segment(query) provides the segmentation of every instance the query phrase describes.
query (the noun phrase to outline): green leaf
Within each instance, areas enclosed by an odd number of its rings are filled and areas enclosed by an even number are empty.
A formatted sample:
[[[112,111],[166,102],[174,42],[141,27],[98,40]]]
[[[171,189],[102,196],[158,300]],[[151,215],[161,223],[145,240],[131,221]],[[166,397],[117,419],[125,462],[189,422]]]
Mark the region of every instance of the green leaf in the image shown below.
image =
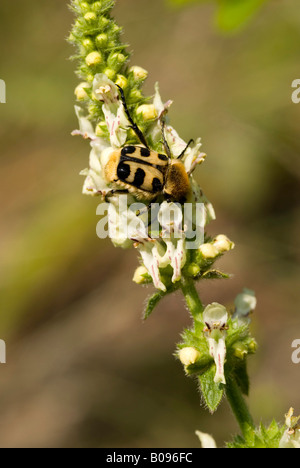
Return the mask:
[[[220,383],[215,383],[214,378],[216,371],[216,367],[214,363],[207,371],[198,377],[203,398],[208,408],[211,413],[215,412],[219,405],[222,399],[224,392],[224,385]]]
[[[144,320],[145,320],[150,316],[154,309],[163,298],[164,297],[165,297],[167,293],[161,291],[152,295],[148,300],[144,313]]]
[[[247,23],[265,2],[267,0],[219,0],[219,9],[216,18],[216,22],[219,28],[224,31],[233,31],[239,29]]]
[[[201,275],[201,279],[229,279],[230,277],[229,275],[218,270],[214,269],[215,270],[211,270],[207,271]]]

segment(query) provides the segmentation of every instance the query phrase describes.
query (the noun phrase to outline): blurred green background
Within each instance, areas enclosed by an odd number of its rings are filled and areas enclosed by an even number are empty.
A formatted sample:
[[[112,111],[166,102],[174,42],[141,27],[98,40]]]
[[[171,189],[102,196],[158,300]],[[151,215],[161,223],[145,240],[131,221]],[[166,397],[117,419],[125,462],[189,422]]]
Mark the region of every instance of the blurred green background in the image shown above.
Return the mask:
[[[89,144],[69,134],[78,126],[74,113],[75,64],[67,59],[74,51],[65,41],[74,19],[65,1],[14,0],[0,3],[1,77],[7,84],[7,104],[0,104],[1,171],[0,290],[0,337],[7,343],[7,364],[0,367],[0,447],[198,447],[195,429],[214,434],[220,446],[238,429],[225,401],[213,417],[201,405],[195,382],[185,377],[181,366],[172,355],[181,332],[191,322],[180,294],[165,299],[145,324],[141,319],[144,302],[153,289],[133,285],[131,278],[137,262],[136,252],[114,249],[109,242],[96,238],[96,207],[99,200],[81,195],[83,179],[77,174],[88,165]],[[216,301],[231,307],[235,296],[244,286],[256,290],[258,307],[253,318],[252,330],[259,343],[258,355],[250,358],[251,390],[249,404],[257,423],[275,418],[282,421],[290,405],[300,412],[300,366],[291,362],[291,342],[300,336],[299,240],[300,106],[291,102],[291,82],[300,76],[300,13],[298,0],[271,1],[238,33],[220,33],[213,19],[215,7],[212,3],[193,3],[183,8],[171,8],[165,0],[119,0],[115,9],[116,19],[125,29],[124,40],[129,42],[134,53],[132,61],[150,71],[144,92],[152,94],[155,81],[159,81],[163,99],[174,99],[170,121],[185,139],[201,136],[208,158],[196,174],[199,182],[216,209],[217,220],[209,226],[209,234],[226,233],[236,244],[236,249],[221,260],[220,267],[234,275],[230,281],[209,282],[198,286],[205,303]]]

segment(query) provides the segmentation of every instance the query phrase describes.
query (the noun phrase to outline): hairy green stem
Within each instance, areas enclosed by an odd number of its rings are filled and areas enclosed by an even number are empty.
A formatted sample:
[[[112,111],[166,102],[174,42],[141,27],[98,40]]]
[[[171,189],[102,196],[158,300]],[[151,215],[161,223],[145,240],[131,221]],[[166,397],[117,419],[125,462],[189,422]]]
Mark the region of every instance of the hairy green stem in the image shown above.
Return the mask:
[[[200,299],[196,289],[194,281],[192,278],[182,277],[181,282],[181,288],[186,301],[188,307],[195,321],[202,321],[202,313],[204,309],[203,305]]]
[[[244,437],[246,438],[250,432],[253,433],[253,429],[255,428],[253,420],[243,396],[241,391],[234,378],[227,378],[226,389],[225,388],[227,398],[233,412],[237,420]]]

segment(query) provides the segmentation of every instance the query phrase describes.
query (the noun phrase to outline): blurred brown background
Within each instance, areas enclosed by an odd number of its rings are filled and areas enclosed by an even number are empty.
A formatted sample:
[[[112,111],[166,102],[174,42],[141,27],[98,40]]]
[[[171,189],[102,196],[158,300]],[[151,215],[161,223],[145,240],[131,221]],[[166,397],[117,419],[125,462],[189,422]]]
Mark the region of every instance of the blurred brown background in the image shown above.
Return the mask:
[[[77,174],[88,165],[89,144],[69,134],[78,125],[74,113],[75,65],[67,59],[74,52],[65,40],[73,20],[66,1],[15,0],[0,3],[0,28],[1,50],[0,77],[7,83],[7,104],[0,104],[1,171],[0,290],[0,337],[7,343],[7,365],[0,365],[0,447],[199,447],[194,431],[198,429],[214,434],[220,446],[238,429],[225,401],[213,417],[201,405],[195,382],[185,377],[181,366],[172,355],[181,332],[191,322],[180,294],[165,299],[146,323],[141,320],[144,301],[153,289],[136,286],[130,281],[137,262],[136,252],[114,249],[109,242],[96,238],[96,207],[99,200],[81,196],[82,178]],[[220,267],[234,275],[230,281],[205,283],[199,286],[204,303],[218,301],[231,307],[234,297],[245,286],[257,291],[258,305],[251,328],[259,343],[258,354],[250,359],[251,391],[249,403],[256,421],[280,420],[291,405],[300,413],[300,365],[291,363],[292,341],[300,337],[299,282],[299,138],[300,106],[291,102],[291,82],[300,76],[300,13],[298,0],[272,1],[239,34],[223,35],[215,29],[212,19],[214,8],[209,4],[194,4],[183,9],[172,9],[162,0],[119,0],[115,10],[116,19],[125,29],[125,37],[134,52],[132,63],[146,68],[150,74],[144,91],[152,94],[155,81],[159,81],[163,99],[174,99],[170,121],[185,139],[203,136],[203,149],[209,156],[196,175],[216,210],[217,220],[208,227],[211,234],[226,233],[236,244],[236,249],[223,258]]]

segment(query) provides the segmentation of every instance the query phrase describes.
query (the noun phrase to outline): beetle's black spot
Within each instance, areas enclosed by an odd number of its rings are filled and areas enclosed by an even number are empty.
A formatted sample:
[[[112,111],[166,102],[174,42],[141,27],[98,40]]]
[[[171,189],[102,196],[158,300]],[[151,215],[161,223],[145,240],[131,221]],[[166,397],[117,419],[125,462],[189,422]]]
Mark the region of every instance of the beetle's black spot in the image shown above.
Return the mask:
[[[131,171],[129,165],[123,162],[121,162],[118,164],[117,173],[118,179],[122,181],[126,181],[126,180],[129,176]]]
[[[126,147],[122,148],[121,155],[124,156],[128,154],[132,154],[136,151],[136,147],[134,146],[124,146]]]
[[[166,155],[162,154],[158,154],[158,158],[163,161],[168,161],[168,157]]]
[[[161,192],[163,188],[161,181],[157,178],[153,178],[152,184],[153,190],[154,193],[159,192]]]
[[[136,171],[134,179],[133,184],[135,187],[140,187],[144,182],[145,177],[146,175],[144,170],[140,168],[139,167]]]
[[[147,148],[140,148],[140,152],[141,156],[145,157],[149,157],[150,155],[150,150]]]

